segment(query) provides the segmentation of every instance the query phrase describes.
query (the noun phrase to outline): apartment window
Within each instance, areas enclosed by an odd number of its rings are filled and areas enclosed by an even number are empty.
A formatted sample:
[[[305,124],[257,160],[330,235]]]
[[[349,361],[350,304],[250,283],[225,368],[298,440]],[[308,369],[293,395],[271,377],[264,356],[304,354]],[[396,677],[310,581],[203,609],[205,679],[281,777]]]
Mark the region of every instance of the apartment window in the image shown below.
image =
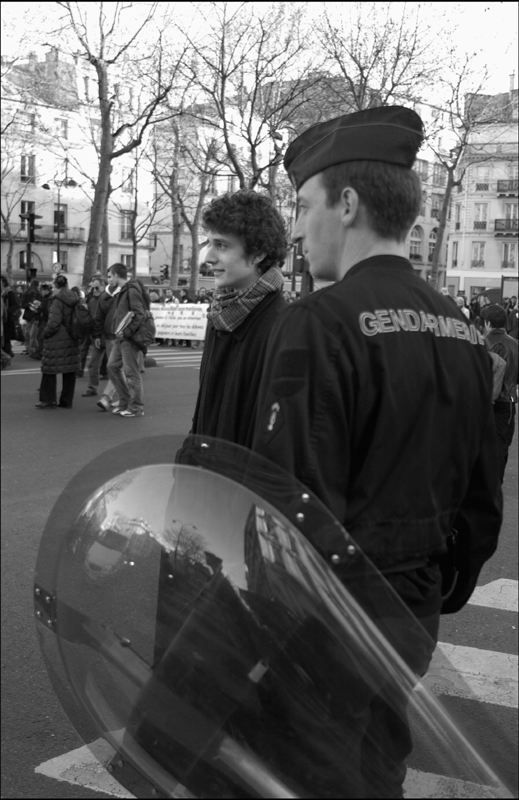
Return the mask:
[[[217,193],[217,182],[216,184],[217,175],[215,174],[211,174],[209,180],[209,184],[208,189],[209,193],[216,195]]]
[[[429,166],[427,161],[422,159],[417,159],[414,168],[421,180],[425,181],[428,177],[428,166]]]
[[[27,214],[35,212],[35,203],[32,201],[21,201],[21,214]],[[20,231],[25,231],[27,224],[27,220],[23,219],[20,219]]]
[[[502,269],[516,269],[517,255],[517,243],[503,243]]]
[[[479,167],[476,171],[476,191],[488,191],[489,189],[490,172],[488,167]]]
[[[85,76],[83,80],[84,80],[84,86],[85,100],[88,101],[90,100],[89,91],[89,77]]]
[[[458,266],[458,251],[459,245],[458,241],[454,241],[452,245],[452,267],[454,268]]]
[[[433,194],[432,196],[432,200],[431,217],[436,219],[440,218],[442,202],[443,202],[443,195]]]
[[[487,230],[487,220],[488,204],[475,203],[474,208],[474,222],[473,224],[474,230]]]
[[[509,165],[509,176],[511,180],[518,180],[519,178],[519,165],[515,164],[511,164],[513,165]]]
[[[67,221],[68,209],[67,205],[63,204],[54,204],[54,231],[56,233],[59,227],[59,232],[64,232],[67,226]]]
[[[505,206],[505,218],[508,220],[518,220],[518,203],[506,203]]]
[[[435,249],[437,241],[437,229],[433,229],[430,233],[429,237],[428,248],[428,260],[430,264],[433,259]]]
[[[126,266],[129,271],[133,271],[134,266],[133,259],[133,254],[122,254],[120,260],[121,263],[125,266]]]
[[[235,192],[236,188],[236,175],[232,175],[227,177],[227,191],[231,193]]]
[[[20,176],[22,182],[27,183],[34,184],[36,175],[35,174],[35,155],[21,155],[21,165]]]
[[[472,242],[472,248],[471,267],[473,268],[484,267],[485,249],[485,242]]]
[[[410,254],[409,256],[411,260],[421,260],[422,240],[422,231],[419,226],[415,226],[412,231],[410,237]]]
[[[461,211],[462,207],[459,203],[455,205],[455,230],[459,230],[461,226]]]
[[[433,165],[433,184],[440,186],[445,186],[446,182],[446,169],[443,164],[437,164],[439,163]]]
[[[36,116],[34,113],[20,112],[17,117],[17,121],[20,132],[29,133],[34,133],[36,124]]]
[[[120,240],[132,240],[132,219],[135,212],[131,211],[121,211],[120,218]]]
[[[57,119],[56,122],[57,133],[61,138],[68,139],[68,119]]]
[[[19,253],[19,270],[26,270],[27,266],[27,254],[26,250],[21,250]],[[34,267],[34,253],[31,253],[31,268]]]
[[[61,265],[62,271],[68,272],[68,251],[63,250],[60,246],[59,258],[59,262]],[[58,262],[58,255],[57,251],[53,251],[52,258],[53,260],[53,264]]]

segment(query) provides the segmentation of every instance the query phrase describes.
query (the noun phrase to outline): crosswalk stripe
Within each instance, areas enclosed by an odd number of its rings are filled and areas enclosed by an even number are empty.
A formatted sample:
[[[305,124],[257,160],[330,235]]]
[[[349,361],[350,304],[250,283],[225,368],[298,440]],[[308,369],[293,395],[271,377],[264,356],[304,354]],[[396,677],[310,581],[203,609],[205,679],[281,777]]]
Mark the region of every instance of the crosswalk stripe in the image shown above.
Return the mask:
[[[518,708],[518,657],[514,655],[439,642],[433,656],[430,668],[422,682],[435,694],[455,696],[514,708]]]
[[[477,587],[469,601],[469,604],[510,611],[518,612],[518,581],[504,578],[494,581],[484,586]]]

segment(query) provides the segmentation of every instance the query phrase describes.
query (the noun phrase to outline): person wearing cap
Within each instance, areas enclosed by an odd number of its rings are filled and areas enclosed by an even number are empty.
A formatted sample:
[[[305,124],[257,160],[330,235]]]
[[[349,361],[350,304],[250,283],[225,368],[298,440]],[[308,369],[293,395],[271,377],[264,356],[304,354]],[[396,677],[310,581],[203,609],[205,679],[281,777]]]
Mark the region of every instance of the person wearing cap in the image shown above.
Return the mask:
[[[492,372],[483,337],[454,304],[417,275],[407,257],[406,238],[421,208],[421,184],[412,167],[423,140],[422,120],[413,110],[396,106],[371,109],[333,119],[308,129],[289,145],[283,162],[298,195],[298,215],[292,239],[300,243],[314,278],[334,282],[291,305],[277,320],[270,338],[261,381],[253,449],[295,475],[323,501],[430,634],[429,647],[408,664],[416,675],[426,672],[437,639],[440,613],[455,612],[468,601],[483,565],[496,548],[502,517],[495,434],[491,402]],[[368,691],[364,712],[351,720],[361,741],[360,753],[346,763],[356,791],[344,797],[401,797],[407,756],[412,746],[403,701],[400,715],[375,694],[370,700]],[[347,588],[350,555],[340,529],[305,533]],[[458,582],[449,599],[442,602],[442,573],[452,529],[457,529]],[[366,595],[380,618],[384,613],[365,586]],[[451,577],[445,568],[444,583]]]

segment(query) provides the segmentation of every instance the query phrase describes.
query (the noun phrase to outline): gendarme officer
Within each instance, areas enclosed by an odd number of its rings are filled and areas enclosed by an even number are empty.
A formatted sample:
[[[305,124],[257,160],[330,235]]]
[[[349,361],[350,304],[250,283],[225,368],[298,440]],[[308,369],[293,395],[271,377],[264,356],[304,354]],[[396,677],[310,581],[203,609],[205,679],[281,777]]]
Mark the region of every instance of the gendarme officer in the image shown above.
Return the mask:
[[[314,278],[335,282],[291,305],[278,319],[271,335],[262,379],[254,449],[292,473],[317,494],[385,576],[436,642],[442,601],[441,574],[437,561],[453,528],[458,530],[458,558],[463,567],[455,590],[442,611],[458,611],[470,597],[483,564],[495,550],[501,522],[501,507],[491,395],[491,365],[483,338],[452,303],[421,280],[406,257],[406,238],[421,207],[421,185],[412,167],[423,140],[422,120],[414,111],[401,107],[382,107],[343,116],[310,128],[289,146],[283,163],[298,194],[299,213],[292,239],[300,241]],[[366,776],[364,797],[401,797],[405,769],[403,762],[411,747],[404,712],[399,719],[375,696],[358,731],[366,739],[360,764],[352,766]],[[344,562],[344,580],[347,585],[346,555],[332,534],[312,542],[326,559]],[[425,673],[431,653],[414,670]]]

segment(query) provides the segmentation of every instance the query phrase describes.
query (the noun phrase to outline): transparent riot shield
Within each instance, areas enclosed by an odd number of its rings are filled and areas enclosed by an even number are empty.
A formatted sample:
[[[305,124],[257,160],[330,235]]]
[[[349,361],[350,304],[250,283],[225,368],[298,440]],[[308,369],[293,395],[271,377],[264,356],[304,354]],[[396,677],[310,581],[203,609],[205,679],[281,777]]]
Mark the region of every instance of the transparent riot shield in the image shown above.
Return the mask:
[[[42,537],[35,579],[35,611],[43,655],[54,689],[84,743],[108,742],[114,757],[109,769],[135,796],[218,798],[272,797],[365,798],[399,796],[413,747],[426,754],[429,771],[451,776],[477,788],[463,796],[512,797],[511,793],[420,681],[430,662],[434,642],[336,520],[310,491],[271,463],[235,445],[203,437],[190,437],[179,450],[176,437],[154,437],[118,447],[93,462],[69,483],[53,509]]]

